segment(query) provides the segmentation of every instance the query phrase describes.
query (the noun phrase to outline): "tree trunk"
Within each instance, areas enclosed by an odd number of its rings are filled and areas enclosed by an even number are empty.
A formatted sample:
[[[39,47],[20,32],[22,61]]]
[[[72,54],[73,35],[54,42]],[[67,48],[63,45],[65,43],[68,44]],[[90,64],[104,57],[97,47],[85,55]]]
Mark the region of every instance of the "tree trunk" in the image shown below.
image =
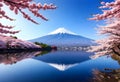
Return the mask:
[[[120,54],[114,49],[112,49],[113,51],[116,55],[120,56]]]

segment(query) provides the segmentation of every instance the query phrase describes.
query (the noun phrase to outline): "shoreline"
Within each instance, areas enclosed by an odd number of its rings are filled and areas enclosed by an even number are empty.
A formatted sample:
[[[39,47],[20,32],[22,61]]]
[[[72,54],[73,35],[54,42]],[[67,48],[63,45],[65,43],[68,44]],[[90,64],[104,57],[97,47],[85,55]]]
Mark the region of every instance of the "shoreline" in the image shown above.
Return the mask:
[[[58,49],[50,48],[34,48],[22,49],[13,49],[9,48],[11,49],[7,48],[9,49],[3,48],[1,48],[0,51],[0,53],[15,53],[24,52],[28,52],[41,51],[47,51],[56,50]]]

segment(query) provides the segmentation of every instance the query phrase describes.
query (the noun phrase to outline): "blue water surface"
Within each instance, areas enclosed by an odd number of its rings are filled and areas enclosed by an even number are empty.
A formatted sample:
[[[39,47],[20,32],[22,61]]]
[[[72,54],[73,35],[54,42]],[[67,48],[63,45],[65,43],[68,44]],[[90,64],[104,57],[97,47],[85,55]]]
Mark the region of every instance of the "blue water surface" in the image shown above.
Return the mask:
[[[57,52],[52,52],[45,54],[39,55],[40,53],[35,56],[37,54],[33,53],[21,53],[20,55],[18,54],[11,54],[5,55],[7,54],[0,55],[0,82],[92,82],[92,78],[94,77],[93,70],[97,69],[98,70],[103,70],[106,68],[110,68],[115,69],[120,68],[120,66],[117,61],[114,60],[110,57],[104,56],[93,60],[89,57],[94,54],[83,51],[55,51]]]

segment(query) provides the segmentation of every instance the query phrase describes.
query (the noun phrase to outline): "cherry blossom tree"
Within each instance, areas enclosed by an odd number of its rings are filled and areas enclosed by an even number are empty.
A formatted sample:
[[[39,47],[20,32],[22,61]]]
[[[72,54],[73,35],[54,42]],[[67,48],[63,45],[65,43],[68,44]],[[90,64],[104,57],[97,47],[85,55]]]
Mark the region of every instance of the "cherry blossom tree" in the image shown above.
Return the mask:
[[[42,16],[40,12],[39,14],[39,10],[43,10],[54,9],[57,7],[52,4],[46,4],[46,2],[43,6],[41,3],[36,4],[38,3],[33,2],[33,0],[0,0],[0,19],[5,18],[11,21],[14,21],[14,19],[7,15],[7,12],[4,12],[6,11],[1,8],[5,6],[5,5],[9,7],[9,9],[15,13],[16,15],[20,13],[22,14],[24,18],[36,24],[38,24],[38,22],[37,22],[28,15],[24,10],[25,9],[29,10],[29,12],[31,12],[35,16],[42,19],[47,21],[49,19],[45,18],[43,15]],[[14,34],[20,32],[18,31],[10,31],[10,29],[11,29],[15,26],[7,26],[3,25],[0,21],[0,33],[5,34]]]
[[[95,55],[91,57],[94,58],[105,55],[110,55],[115,54],[120,56],[120,0],[116,0],[112,2],[101,2],[102,6],[99,8],[101,8],[103,13],[101,14],[97,14],[93,16],[94,17],[89,19],[92,20],[106,20],[106,25],[104,26],[100,26],[98,29],[98,33],[107,36],[104,38],[96,41],[98,45],[90,47],[93,48],[89,51],[95,52]]]

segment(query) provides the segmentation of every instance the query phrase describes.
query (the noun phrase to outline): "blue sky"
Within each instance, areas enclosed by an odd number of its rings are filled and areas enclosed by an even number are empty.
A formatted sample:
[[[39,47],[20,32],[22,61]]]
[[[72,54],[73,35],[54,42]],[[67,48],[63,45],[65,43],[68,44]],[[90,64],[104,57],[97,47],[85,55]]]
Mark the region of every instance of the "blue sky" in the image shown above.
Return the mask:
[[[26,40],[28,40],[43,36],[60,27],[63,27],[69,30],[82,36],[83,36],[94,39],[98,39],[101,37],[97,35],[96,36],[96,32],[95,27],[96,29],[97,25],[102,25],[102,21],[99,22],[95,21],[91,21],[87,19],[90,18],[91,18],[93,14],[101,13],[101,10],[97,8],[100,6],[100,2],[103,1],[114,1],[112,0],[34,0],[35,2],[48,3],[54,3],[57,7],[57,9],[53,10],[40,11],[41,13],[49,19],[49,21],[45,21],[35,17],[29,12],[28,11],[26,12],[41,24],[37,25],[26,20],[27,19],[22,18],[22,16],[21,14],[16,16],[5,7],[4,8],[8,14],[9,15],[17,20],[13,22],[11,22],[9,21],[4,19],[0,19],[0,22],[4,22],[2,23],[16,26],[14,29],[15,30],[20,30],[22,31],[14,36],[16,36],[21,39]]]

